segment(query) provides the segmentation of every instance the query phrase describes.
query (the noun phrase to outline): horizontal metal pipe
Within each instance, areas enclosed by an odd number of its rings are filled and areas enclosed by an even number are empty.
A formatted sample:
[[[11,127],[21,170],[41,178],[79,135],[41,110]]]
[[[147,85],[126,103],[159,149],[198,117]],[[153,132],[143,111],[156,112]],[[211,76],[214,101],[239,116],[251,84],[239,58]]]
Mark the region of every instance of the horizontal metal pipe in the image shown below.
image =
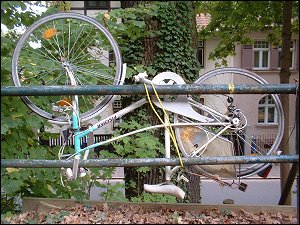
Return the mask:
[[[76,95],[145,95],[145,89],[144,85],[81,85],[77,86],[22,86],[18,87],[12,86],[1,86],[1,96],[43,96]],[[184,84],[180,85],[156,85],[155,88],[160,95],[167,95],[171,94],[175,95],[184,94],[226,94],[230,93],[241,94],[259,94],[257,93],[266,94],[296,94],[297,88],[295,84],[245,84],[235,85],[234,89],[227,84],[203,84],[199,85],[193,84]],[[151,85],[147,85],[150,94],[155,94]]]
[[[279,156],[244,156],[212,157],[190,158],[182,158],[183,164],[186,165],[204,165],[227,164],[243,164],[266,163],[292,163],[299,162],[299,155],[281,155]],[[161,158],[138,158],[134,159],[90,159],[85,161],[81,161],[79,164],[80,167],[130,167],[153,166],[175,166],[180,165],[179,159]],[[1,159],[1,167],[8,168],[6,167],[27,168],[51,168],[68,167],[72,167],[73,163],[73,160],[41,160],[19,159]]]

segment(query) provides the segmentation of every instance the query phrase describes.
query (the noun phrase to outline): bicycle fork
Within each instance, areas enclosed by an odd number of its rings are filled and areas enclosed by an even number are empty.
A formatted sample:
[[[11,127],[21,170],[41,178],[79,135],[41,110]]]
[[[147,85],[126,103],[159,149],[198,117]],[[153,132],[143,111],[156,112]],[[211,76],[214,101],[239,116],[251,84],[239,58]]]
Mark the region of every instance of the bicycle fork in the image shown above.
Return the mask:
[[[73,111],[72,116],[72,128],[74,132],[75,136],[74,137],[74,146],[76,155],[74,157],[73,168],[67,168],[66,173],[69,179],[76,179],[78,175],[79,166],[79,162],[82,155],[78,152],[81,150],[80,142],[80,138],[77,137],[77,135],[80,131],[79,120],[79,110],[78,99],[78,95],[74,95],[72,98]],[[77,83],[74,76],[70,66],[67,62],[64,62],[63,65],[66,71],[67,76],[70,78],[70,82],[72,86],[76,86],[78,84]]]

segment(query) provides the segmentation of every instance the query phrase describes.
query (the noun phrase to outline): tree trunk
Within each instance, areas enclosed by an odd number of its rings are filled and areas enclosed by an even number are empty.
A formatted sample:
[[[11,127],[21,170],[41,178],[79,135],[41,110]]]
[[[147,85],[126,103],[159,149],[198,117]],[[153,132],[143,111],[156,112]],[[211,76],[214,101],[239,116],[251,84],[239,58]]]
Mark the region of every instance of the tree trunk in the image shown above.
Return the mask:
[[[280,79],[280,83],[289,83],[290,75],[291,75],[290,70],[290,64],[291,60],[290,55],[291,31],[292,2],[290,1],[285,1],[283,8],[283,27],[281,36],[282,38],[282,53],[280,58],[281,66],[280,75],[279,73]],[[289,139],[289,94],[281,94],[281,102],[285,113],[284,118],[284,132],[282,140],[280,145],[280,149],[284,155],[288,155],[289,153],[288,139]],[[280,163],[281,190],[283,190],[286,181],[290,170],[290,163]],[[291,205],[291,194],[290,192],[285,202],[285,205]]]
[[[187,191],[190,204],[191,203],[200,203],[201,199],[200,192],[200,176],[189,174],[189,178],[188,176],[189,181],[186,186],[187,186]],[[198,38],[197,31],[196,18],[195,3],[193,2],[191,2],[191,7],[190,16],[191,21],[190,22],[191,27],[190,25],[192,43],[192,47],[195,49],[197,49],[198,45]],[[197,173],[193,166],[189,166],[188,169],[193,173]]]
[[[132,172],[132,169],[126,169],[126,180],[137,178],[138,182],[136,190],[128,190],[128,195],[132,196],[137,194],[139,195],[143,189],[143,184],[146,183],[151,184],[155,184],[160,183],[165,181],[165,176],[163,172],[164,170],[155,167],[151,167],[151,169],[146,175],[142,177],[136,172]],[[152,64],[155,60],[156,54],[159,54],[157,46],[157,37],[154,36],[143,40],[144,56],[142,63],[144,66],[148,66]],[[188,4],[189,10],[185,12],[186,18],[186,24],[189,28],[191,32],[192,43],[192,47],[196,49],[198,44],[198,39],[196,25],[196,19],[194,3],[192,2],[187,3]],[[199,203],[200,201],[200,177],[190,174],[188,178],[190,182],[186,184],[187,190],[188,198],[190,202]],[[152,18],[148,18],[145,22],[148,30],[155,31],[159,30],[161,25],[159,21]],[[121,1],[121,8],[128,8],[137,6],[139,4],[144,4],[151,3],[151,1]],[[152,125],[160,124],[160,122],[155,114],[149,106],[148,107],[149,115],[149,120]],[[170,4],[180,7],[177,1],[169,1]],[[159,137],[161,137],[161,129],[154,132]],[[196,173],[196,171],[193,171],[192,167],[189,167],[192,172]],[[162,142],[165,140],[161,140]],[[180,29],[180,27],[177,28]]]
[[[188,194],[188,198],[190,203],[201,203],[200,186],[200,176],[199,176],[192,174],[188,174],[188,178],[189,182],[187,183],[186,184]],[[197,174],[199,172],[192,166],[188,166],[187,169],[193,173]]]

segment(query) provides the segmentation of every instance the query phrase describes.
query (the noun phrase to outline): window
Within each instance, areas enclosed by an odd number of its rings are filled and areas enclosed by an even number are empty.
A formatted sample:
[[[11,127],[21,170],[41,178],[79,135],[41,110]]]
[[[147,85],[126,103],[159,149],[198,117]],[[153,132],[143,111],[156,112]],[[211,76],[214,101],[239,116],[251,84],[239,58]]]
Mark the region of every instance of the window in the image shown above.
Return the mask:
[[[113,52],[114,51],[109,51],[109,66],[113,66],[115,62],[115,56]]]
[[[95,17],[99,11],[100,10],[110,11],[111,9],[111,1],[70,1],[70,10],[72,11],[93,17]]]
[[[122,101],[120,100],[116,100],[113,102],[113,106],[114,112],[120,111],[118,110],[122,109]]]
[[[204,41],[202,40],[200,41],[199,41],[198,45],[197,54],[197,58],[200,64],[200,67],[204,67]]]
[[[85,8],[88,9],[109,9],[110,5],[110,1],[84,1],[85,3]]]
[[[258,69],[265,69],[269,68],[269,42],[265,41],[255,41],[254,46],[253,52],[254,54],[254,63],[253,68]]]
[[[276,108],[274,102],[273,97],[272,99],[271,95],[269,95],[264,97],[259,101],[258,110],[258,123],[261,124],[276,124],[277,122],[278,117]]]
[[[115,113],[122,109],[123,108],[122,105],[122,101],[120,100],[115,100],[112,106],[113,106],[113,112]],[[115,129],[120,126],[121,123],[122,125],[122,118],[116,118],[113,122],[113,129]]]
[[[202,98],[199,94],[199,96],[193,96],[192,99],[196,101],[202,105],[205,105],[205,100],[203,96]],[[193,108],[195,107],[192,108],[198,113],[205,116],[208,116],[208,113],[207,113],[203,110],[198,107]]]
[[[291,59],[290,64],[290,68],[293,68],[294,66],[293,67],[294,63],[294,43],[295,42],[291,41],[290,48],[290,57]],[[281,67],[280,63],[281,51],[282,51],[281,46],[278,46],[278,65],[279,69]]]

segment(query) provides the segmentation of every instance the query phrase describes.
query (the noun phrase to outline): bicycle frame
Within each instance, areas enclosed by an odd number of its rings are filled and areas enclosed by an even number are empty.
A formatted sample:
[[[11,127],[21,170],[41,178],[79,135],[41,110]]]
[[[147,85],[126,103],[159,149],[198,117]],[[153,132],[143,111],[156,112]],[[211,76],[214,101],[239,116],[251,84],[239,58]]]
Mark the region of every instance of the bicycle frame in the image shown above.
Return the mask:
[[[80,143],[80,139],[99,129],[103,126],[114,121],[119,118],[136,109],[147,103],[146,97],[135,102],[123,109],[99,121],[95,124],[80,132],[79,117],[79,112],[78,97],[75,95],[73,98],[73,103],[76,107],[73,108],[72,119],[72,128],[74,132],[74,141],[75,153],[68,158],[70,158],[74,156],[73,175],[74,180],[77,176],[78,166],[81,155],[84,151],[84,155],[81,160],[87,160],[90,149],[100,146],[124,137],[148,130],[153,129],[161,128],[165,127],[165,157],[170,159],[170,135],[167,129],[166,125],[161,124],[148,127],[133,131],[129,133],[118,136],[102,142],[92,144],[84,148],[81,148]],[[206,142],[206,144],[197,150],[192,156],[193,156],[200,152],[205,150],[206,146],[228,129],[233,125],[229,122],[213,122],[215,123],[201,122],[197,123],[193,122],[194,123],[177,123],[169,124],[173,127],[180,126],[220,126],[224,128],[216,134],[213,138]],[[211,113],[215,118],[222,117],[228,120],[228,117],[219,113],[208,107],[204,106],[201,104],[197,106],[202,110]],[[181,166],[175,166],[172,170],[170,166],[166,166],[165,175],[166,173],[166,181],[170,181],[172,174]],[[71,72],[67,73],[71,77],[73,76]],[[165,114],[165,124],[167,124],[167,119]],[[147,84],[152,81],[146,80]]]

